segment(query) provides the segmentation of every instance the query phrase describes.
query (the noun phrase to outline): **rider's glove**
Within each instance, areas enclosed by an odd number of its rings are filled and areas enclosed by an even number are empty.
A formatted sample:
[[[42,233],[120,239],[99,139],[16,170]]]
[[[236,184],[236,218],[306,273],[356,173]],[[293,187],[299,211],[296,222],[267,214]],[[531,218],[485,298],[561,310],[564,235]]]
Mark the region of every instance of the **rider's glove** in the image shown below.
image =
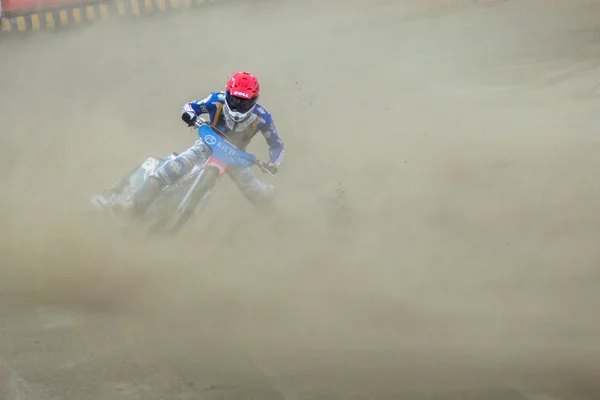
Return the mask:
[[[269,164],[264,164],[265,169],[267,169],[270,173],[274,175],[277,173],[278,169],[278,168],[275,164],[271,163],[267,163]]]
[[[190,127],[194,126],[195,122],[196,122],[197,116],[193,115],[189,113],[186,112],[181,115],[182,120],[187,123],[188,127]]]

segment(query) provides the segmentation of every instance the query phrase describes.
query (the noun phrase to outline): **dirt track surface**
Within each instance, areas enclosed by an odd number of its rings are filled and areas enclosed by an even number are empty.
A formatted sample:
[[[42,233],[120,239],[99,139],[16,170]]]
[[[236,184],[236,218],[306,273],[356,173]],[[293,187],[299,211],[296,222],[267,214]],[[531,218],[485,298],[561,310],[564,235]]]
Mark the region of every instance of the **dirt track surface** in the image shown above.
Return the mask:
[[[505,1],[272,1],[217,3],[183,15],[166,15],[135,22],[108,22],[70,32],[3,40],[0,83],[1,173],[0,399],[101,399],[422,400],[595,400],[600,398],[600,247],[598,243],[600,144],[598,137],[600,7],[596,1],[509,0]],[[147,156],[184,150],[195,139],[178,118],[182,103],[222,88],[227,77],[235,70],[251,70],[261,79],[261,103],[273,114],[288,150],[277,183],[279,212],[271,218],[255,214],[228,179],[221,184],[207,215],[177,241],[147,242],[125,235],[90,209],[89,199]],[[250,149],[264,157],[263,139],[257,138]]]

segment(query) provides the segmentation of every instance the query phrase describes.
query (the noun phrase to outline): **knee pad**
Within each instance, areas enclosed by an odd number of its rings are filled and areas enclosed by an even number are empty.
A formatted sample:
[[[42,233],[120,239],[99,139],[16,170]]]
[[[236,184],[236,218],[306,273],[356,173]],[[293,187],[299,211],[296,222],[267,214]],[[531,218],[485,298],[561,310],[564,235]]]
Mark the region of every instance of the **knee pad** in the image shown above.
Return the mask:
[[[255,204],[271,201],[275,195],[275,187],[271,184],[269,184],[257,179],[249,169],[232,166],[227,171],[228,175],[232,178],[235,183],[240,190],[249,201]]]
[[[256,180],[249,184],[243,185],[245,184],[237,185],[243,194],[250,202],[254,204],[267,203],[271,202],[275,196],[275,189],[273,185],[269,184]]]
[[[189,171],[190,171],[193,166],[191,162],[184,158],[179,156],[166,162],[156,170],[154,176],[160,180],[167,184],[172,184],[178,180]]]

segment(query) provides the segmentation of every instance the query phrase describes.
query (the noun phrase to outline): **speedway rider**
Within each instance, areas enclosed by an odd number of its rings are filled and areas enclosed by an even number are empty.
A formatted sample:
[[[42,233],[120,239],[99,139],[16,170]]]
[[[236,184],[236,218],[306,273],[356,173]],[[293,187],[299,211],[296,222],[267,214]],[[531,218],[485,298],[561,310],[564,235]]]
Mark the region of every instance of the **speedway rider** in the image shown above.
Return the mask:
[[[258,102],[260,89],[258,79],[248,72],[237,72],[228,80],[225,92],[212,92],[206,99],[191,101],[183,106],[181,118],[190,127],[195,125],[198,115],[209,113],[210,122],[225,134],[228,140],[243,151],[258,131],[262,133],[269,147],[270,159],[265,166],[272,174],[276,173],[284,155],[284,147],[271,116]],[[174,183],[192,169],[195,164],[203,164],[210,155],[210,150],[201,140],[197,140],[194,145],[174,158],[166,162],[151,175],[133,196],[131,206],[133,214],[143,213],[154,197],[166,186]],[[250,168],[245,168],[230,164],[226,172],[249,201],[258,206],[269,204],[274,195],[274,187],[257,179]]]

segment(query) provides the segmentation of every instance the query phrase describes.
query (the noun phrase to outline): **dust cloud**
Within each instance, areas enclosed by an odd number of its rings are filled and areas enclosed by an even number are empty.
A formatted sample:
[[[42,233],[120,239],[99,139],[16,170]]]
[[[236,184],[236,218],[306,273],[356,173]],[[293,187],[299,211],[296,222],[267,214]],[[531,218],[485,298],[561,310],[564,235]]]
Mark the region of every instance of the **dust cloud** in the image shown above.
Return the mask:
[[[182,13],[167,14],[136,21],[108,21],[68,31],[2,39],[0,118],[2,155],[0,327],[4,344],[0,348],[0,395],[8,399],[217,399],[597,399],[600,393],[599,247],[597,243],[600,196],[598,150],[599,6],[597,1],[488,0],[472,1],[267,1],[224,1]],[[236,70],[250,70],[261,80],[261,104],[272,113],[287,149],[280,173],[271,180],[277,184],[277,212],[269,217],[256,213],[228,179],[222,181],[205,215],[175,240],[149,240],[123,232],[115,222],[94,212],[88,200],[149,155],[163,156],[186,148],[196,139],[178,118],[182,104],[222,88],[227,78]],[[258,136],[249,149],[266,158],[266,146]]]

